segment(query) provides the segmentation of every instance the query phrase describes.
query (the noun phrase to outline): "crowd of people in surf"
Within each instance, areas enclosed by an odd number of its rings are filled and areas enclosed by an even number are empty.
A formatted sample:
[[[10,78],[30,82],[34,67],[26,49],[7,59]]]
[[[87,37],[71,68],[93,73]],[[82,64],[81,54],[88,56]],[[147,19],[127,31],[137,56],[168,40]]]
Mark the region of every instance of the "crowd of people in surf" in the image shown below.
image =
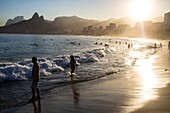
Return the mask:
[[[123,44],[127,45],[128,48],[132,48],[133,47],[133,43],[123,42],[119,41],[115,41],[115,43],[120,45]],[[109,46],[111,45],[107,43],[103,44],[103,42],[95,42],[95,45],[100,45]],[[162,46],[162,43],[159,44],[155,43],[153,47],[154,48],[162,48],[163,44]],[[73,41],[69,43],[72,45],[81,45],[81,43],[77,42],[73,42]],[[29,45],[34,46],[38,47],[39,45],[36,43],[33,43]],[[168,43],[168,49],[170,49],[170,40]],[[110,44],[111,43],[111,39],[109,39]],[[52,41],[53,41],[53,39],[49,39]],[[44,38],[43,41],[46,41]],[[98,40],[99,40],[99,39],[98,38]]]
[[[113,43],[121,45],[125,44],[123,45],[127,45],[127,47],[128,49],[133,47],[133,43],[124,42],[118,41],[114,41],[114,42],[110,39],[109,38],[109,43],[113,42]],[[108,46],[109,46],[111,45],[107,43],[103,44],[102,42],[95,42],[95,45],[103,45],[107,47]]]
[[[158,48],[162,48],[163,46],[163,44],[161,43],[159,44],[155,43],[153,48],[156,48],[154,49]],[[170,40],[168,43],[168,48],[170,51]]]
[[[103,44],[103,42],[98,43],[100,42],[95,42],[95,45],[100,45],[109,46],[111,45],[107,43]],[[72,42],[68,42],[72,45],[81,45],[81,43],[79,42],[70,41]],[[127,48],[133,47],[133,43],[130,43],[128,44],[128,42],[124,42],[125,45],[128,45],[127,47],[129,47]],[[29,45],[37,47],[40,45],[36,43],[32,43]],[[124,43],[120,41],[118,41],[120,42],[116,41],[115,43],[120,45]],[[109,43],[111,43],[111,39],[109,39]],[[52,41],[53,41],[53,39],[49,39]],[[44,38],[43,41],[46,41]],[[99,39],[98,38],[98,40],[99,40]]]

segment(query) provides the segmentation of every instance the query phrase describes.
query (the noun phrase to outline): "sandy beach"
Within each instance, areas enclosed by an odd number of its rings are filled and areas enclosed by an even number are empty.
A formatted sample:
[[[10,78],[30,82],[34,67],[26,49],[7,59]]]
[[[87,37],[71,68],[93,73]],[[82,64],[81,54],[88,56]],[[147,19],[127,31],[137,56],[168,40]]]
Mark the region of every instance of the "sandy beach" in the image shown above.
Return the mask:
[[[158,96],[160,96],[156,99],[146,103],[144,106],[145,107],[139,108],[141,109],[136,110],[133,112],[131,113],[170,113],[170,93],[169,88],[170,90],[170,84],[168,84],[167,87],[163,88],[158,90]]]
[[[170,113],[170,82],[170,74],[169,70],[170,64],[170,57],[169,50],[165,47],[163,50],[158,52],[159,56],[159,57],[155,58],[156,62],[153,63],[153,67],[155,72],[157,76],[157,78],[160,84],[157,86],[156,90],[157,94],[157,98],[152,100],[145,103],[144,106],[132,112],[133,113]],[[164,88],[161,88],[162,87]]]
[[[1,0],[0,5],[0,71],[0,113],[170,113],[170,6],[170,0],[95,0],[24,0]]]
[[[1,113],[130,113],[128,112],[137,113],[170,113],[170,85],[169,87],[170,79],[170,64],[169,57],[170,59],[169,51],[166,46],[161,50],[160,48],[158,51],[153,57],[136,62],[141,65],[137,65],[134,71],[126,73],[122,77],[115,79],[115,76],[110,75],[110,76],[105,77],[87,82],[72,84],[53,91],[46,95],[42,95],[42,100],[31,103],[29,103],[19,106],[17,106],[3,110]],[[139,62],[145,62],[143,65]]]

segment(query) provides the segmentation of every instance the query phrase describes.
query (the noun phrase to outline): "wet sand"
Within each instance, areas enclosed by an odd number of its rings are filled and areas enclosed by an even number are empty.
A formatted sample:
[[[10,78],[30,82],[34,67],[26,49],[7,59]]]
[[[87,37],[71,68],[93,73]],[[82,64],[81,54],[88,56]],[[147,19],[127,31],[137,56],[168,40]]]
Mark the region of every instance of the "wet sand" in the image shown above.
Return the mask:
[[[161,51],[159,51],[159,57],[156,58],[156,62],[153,63],[153,68],[157,75],[157,79],[159,80],[160,84],[157,86],[160,88],[156,88],[158,97],[157,98],[152,100],[145,103],[143,107],[136,110],[131,113],[170,113],[170,52],[166,47]]]
[[[141,108],[136,110],[133,112],[131,113],[170,113],[170,84],[168,85],[166,86],[168,87],[163,88],[158,90],[158,95],[160,96],[156,99],[149,102],[144,105],[145,106]]]
[[[42,99],[34,103],[30,103],[20,106],[9,108],[0,112],[3,113],[126,113],[130,112],[139,113],[170,113],[170,86],[167,86],[170,81],[170,62],[169,58],[170,58],[169,52],[165,46],[163,49],[158,51],[154,57],[155,58],[147,59],[141,61],[147,63],[142,65],[140,62],[135,70],[127,73],[118,73],[125,77],[119,77],[117,78],[113,75],[95,80],[87,82],[74,84],[67,86],[54,90],[47,95],[42,95]]]

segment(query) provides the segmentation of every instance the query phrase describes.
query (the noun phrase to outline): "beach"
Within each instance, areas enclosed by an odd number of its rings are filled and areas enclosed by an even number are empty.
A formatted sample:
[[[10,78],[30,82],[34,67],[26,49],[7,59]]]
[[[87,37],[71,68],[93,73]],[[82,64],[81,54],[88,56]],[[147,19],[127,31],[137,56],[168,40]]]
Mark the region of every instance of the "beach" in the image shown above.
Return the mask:
[[[170,96],[169,98],[170,93],[169,88],[170,90],[170,84],[169,84],[164,88],[162,88],[158,90],[158,96],[160,96],[156,99],[146,103],[144,106],[145,107],[139,108],[141,109],[136,110],[133,112],[131,113],[169,113],[170,111]]]
[[[156,62],[154,64],[154,66],[153,66],[156,73],[158,77],[158,80],[166,84],[159,84],[160,88],[156,88],[157,94],[157,98],[147,102],[147,103],[144,104],[144,106],[132,112],[133,113],[170,113],[170,89],[169,91],[170,87],[170,74],[169,70],[170,64],[170,55],[168,49],[164,48],[167,49],[160,52],[161,53],[159,57],[157,59],[156,57]]]
[[[72,84],[60,88],[52,92],[45,95],[42,95],[42,99],[38,101],[31,103],[27,103],[2,110],[1,113],[132,113],[169,113],[170,111],[169,104],[170,106],[170,92],[169,88],[170,78],[170,74],[169,76],[170,70],[169,51],[166,45],[161,49],[163,50],[159,49],[157,53],[152,57],[148,59],[143,59],[145,60],[141,62],[146,62],[145,66],[140,65],[136,67],[133,71],[129,71],[126,73],[122,73],[124,77],[119,77],[115,79],[114,74],[91,81]]]
[[[1,0],[0,8],[1,12],[0,23],[0,113],[170,113],[170,8],[168,4],[170,4],[170,0],[164,0],[160,2],[160,0],[107,0],[107,2],[103,0],[81,0],[77,1],[73,0],[29,0],[25,1],[17,0],[13,1]]]

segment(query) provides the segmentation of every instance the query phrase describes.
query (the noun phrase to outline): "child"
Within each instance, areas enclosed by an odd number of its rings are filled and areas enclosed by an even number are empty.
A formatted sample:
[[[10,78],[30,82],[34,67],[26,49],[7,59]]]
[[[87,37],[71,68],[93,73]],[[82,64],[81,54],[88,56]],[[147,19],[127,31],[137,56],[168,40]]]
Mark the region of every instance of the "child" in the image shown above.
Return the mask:
[[[76,62],[73,55],[71,55],[70,58],[71,59],[69,64],[67,65],[71,65],[71,74],[70,77],[71,75],[71,80],[73,80],[73,74],[76,67]]]
[[[40,80],[39,68],[39,64],[37,62],[37,58],[36,57],[32,57],[32,61],[33,65],[32,70],[32,83],[31,87],[32,91],[32,99],[31,97],[30,101],[34,101],[35,99],[35,92],[37,92],[37,99],[40,99],[40,94],[38,86],[39,78]]]

